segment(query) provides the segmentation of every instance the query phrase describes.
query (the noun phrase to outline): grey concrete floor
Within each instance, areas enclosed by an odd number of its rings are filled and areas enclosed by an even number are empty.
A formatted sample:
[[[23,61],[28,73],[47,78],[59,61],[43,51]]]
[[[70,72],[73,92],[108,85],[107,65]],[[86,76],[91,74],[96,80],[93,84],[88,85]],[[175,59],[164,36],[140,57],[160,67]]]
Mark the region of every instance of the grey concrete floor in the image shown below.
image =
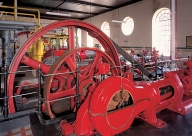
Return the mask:
[[[121,133],[116,135],[117,136],[192,136],[192,113],[190,113],[186,115],[181,115],[174,112],[167,110],[165,110],[157,114],[158,118],[159,118],[166,122],[168,124],[163,128],[157,128],[140,119],[135,119],[130,128],[125,131]],[[60,131],[59,123],[55,123],[50,125],[42,125],[35,114],[31,115],[30,114],[31,126],[33,133],[34,136],[62,136],[62,135]]]

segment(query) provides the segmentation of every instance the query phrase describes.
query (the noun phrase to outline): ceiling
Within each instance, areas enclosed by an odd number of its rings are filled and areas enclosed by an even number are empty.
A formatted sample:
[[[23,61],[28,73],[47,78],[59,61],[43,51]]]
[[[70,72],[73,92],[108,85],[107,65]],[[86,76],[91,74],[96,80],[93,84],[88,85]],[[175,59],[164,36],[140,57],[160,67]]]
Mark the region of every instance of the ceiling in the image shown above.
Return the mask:
[[[18,7],[31,8],[40,10],[40,15],[42,19],[57,20],[72,19],[83,20],[112,10],[128,5],[141,1],[143,0],[17,0],[17,5]],[[45,13],[49,11],[50,12],[56,12],[68,14],[71,14],[71,17],[67,17],[51,15],[48,15]],[[3,6],[13,6],[14,4],[14,0],[1,0],[2,3],[3,1]],[[32,14],[32,13],[37,15],[37,13],[32,11],[22,11],[18,10],[18,12],[28,13]],[[0,8],[0,11],[7,11],[12,12],[13,10],[8,9]]]

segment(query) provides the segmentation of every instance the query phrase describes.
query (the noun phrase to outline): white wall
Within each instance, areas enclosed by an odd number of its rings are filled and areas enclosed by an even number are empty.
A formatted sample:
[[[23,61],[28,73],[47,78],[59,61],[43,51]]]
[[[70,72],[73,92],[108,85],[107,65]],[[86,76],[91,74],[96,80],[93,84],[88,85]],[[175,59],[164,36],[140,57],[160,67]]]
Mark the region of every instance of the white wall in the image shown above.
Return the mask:
[[[163,7],[166,7],[170,9],[170,0],[143,0],[143,1],[130,5],[120,8],[119,11],[120,17],[119,15],[119,20],[123,20],[125,17],[130,16],[134,21],[134,29],[132,34],[128,36],[126,36],[122,33],[121,28],[121,24],[116,23],[112,23],[111,20],[113,19],[117,20],[118,19],[117,10],[114,10],[91,18],[91,23],[99,28],[101,28],[102,22],[106,21],[110,24],[111,30],[111,38],[121,46],[136,47],[151,47],[152,45],[152,18],[155,11]],[[192,0],[177,0],[177,8],[178,12],[177,16],[178,20],[178,47],[186,47],[186,36],[192,35],[192,16],[191,18],[192,10]],[[90,23],[90,19],[85,20],[85,21]],[[124,40],[128,41],[129,42],[124,42]],[[82,40],[85,41],[87,40]]]
[[[121,46],[136,47],[152,47],[152,19],[154,12],[163,7],[171,8],[170,7],[170,0],[143,0],[143,1],[130,5],[120,8],[119,9],[119,20],[123,20],[125,17],[130,16],[134,21],[134,29],[132,34],[128,36],[126,36],[122,33],[121,28],[121,24],[116,23],[112,23],[111,20],[115,19],[116,21],[118,18],[118,10],[114,10],[85,20],[84,21],[88,22],[100,28],[103,22],[106,21],[109,23],[111,29],[110,32],[111,37],[115,42]],[[177,37],[178,37],[177,47],[186,47],[186,36],[191,36],[192,34],[192,16],[191,18],[192,10],[192,0],[177,0],[177,11],[178,29],[177,33],[178,33]],[[87,35],[85,31],[82,31],[82,45],[80,46],[87,46],[87,38],[86,40]],[[47,24],[55,22],[57,20],[48,20],[42,19],[41,22]],[[22,44],[26,41],[26,37],[24,35],[20,40],[20,44]],[[94,40],[94,45],[100,43],[96,40]],[[124,42],[124,41],[128,41],[129,42]]]
[[[192,13],[192,0],[178,0],[177,6],[178,20],[177,29],[178,27],[178,47],[186,47],[186,36],[192,36],[192,15],[191,17]]]

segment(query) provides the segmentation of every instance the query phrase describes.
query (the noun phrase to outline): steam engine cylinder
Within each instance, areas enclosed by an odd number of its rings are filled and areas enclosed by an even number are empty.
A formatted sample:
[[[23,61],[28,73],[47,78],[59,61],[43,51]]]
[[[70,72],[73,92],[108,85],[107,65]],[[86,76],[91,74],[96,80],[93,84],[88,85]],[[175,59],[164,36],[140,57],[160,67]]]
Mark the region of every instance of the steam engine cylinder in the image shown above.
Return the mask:
[[[81,61],[86,59],[90,59],[95,57],[96,55],[97,54],[93,51],[87,51],[89,50],[85,51],[81,51],[80,54]]]

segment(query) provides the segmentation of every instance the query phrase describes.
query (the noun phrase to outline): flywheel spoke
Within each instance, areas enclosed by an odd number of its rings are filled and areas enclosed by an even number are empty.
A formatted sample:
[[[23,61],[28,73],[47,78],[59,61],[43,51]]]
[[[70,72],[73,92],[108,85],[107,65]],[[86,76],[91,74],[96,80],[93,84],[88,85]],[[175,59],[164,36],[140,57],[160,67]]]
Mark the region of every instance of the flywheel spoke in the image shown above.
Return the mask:
[[[84,75],[88,74],[88,76],[92,76],[94,74],[95,70],[94,70],[97,66],[98,64],[99,66],[99,62],[100,63],[102,58],[101,57],[102,55],[98,52],[97,52],[93,62],[92,63],[91,67],[90,68]]]
[[[69,69],[72,71],[70,72],[75,72],[73,74],[76,78],[76,72],[75,74],[76,68],[76,67],[74,63],[74,60],[71,59],[74,59],[70,57],[66,60],[66,64],[67,62]]]
[[[74,88],[69,89],[65,90],[54,92],[56,93],[50,93],[48,97],[48,99],[49,101],[54,100],[68,96],[71,96],[76,94],[76,92]]]

